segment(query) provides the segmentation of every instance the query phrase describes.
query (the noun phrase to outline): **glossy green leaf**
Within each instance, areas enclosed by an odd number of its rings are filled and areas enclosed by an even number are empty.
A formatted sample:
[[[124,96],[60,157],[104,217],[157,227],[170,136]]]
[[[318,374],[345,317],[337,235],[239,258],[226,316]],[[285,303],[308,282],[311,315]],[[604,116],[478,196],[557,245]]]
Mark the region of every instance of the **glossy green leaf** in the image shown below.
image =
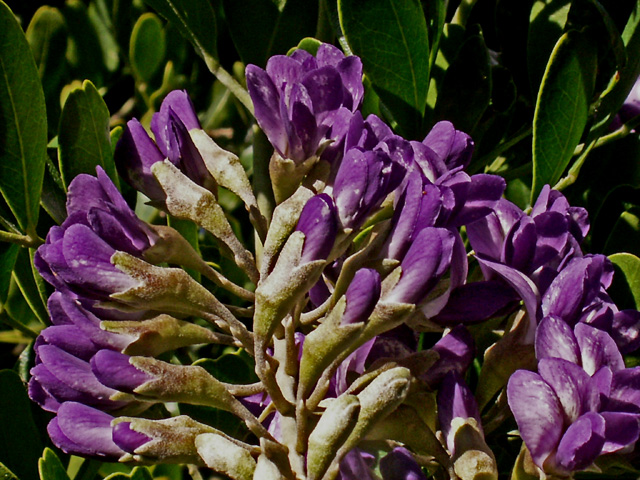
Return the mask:
[[[69,477],[61,461],[51,449],[47,447],[44,450],[42,457],[38,460],[38,465],[40,476],[40,480],[69,480]]]
[[[627,253],[618,253],[608,257],[613,263],[616,270],[611,288],[612,297],[621,308],[629,308],[640,309],[640,258],[634,255]]]
[[[422,134],[421,127],[426,104],[429,82],[429,68],[430,56],[427,26],[421,3],[417,0],[339,0],[340,23],[348,43],[353,53],[361,57],[365,73],[371,80],[382,101],[390,111],[399,128],[400,132],[411,138],[417,138]]]
[[[635,207],[621,213],[612,230],[602,252],[608,254],[614,254],[620,252],[630,253],[636,255],[640,255],[640,208]]]
[[[19,480],[17,476],[9,469],[2,463],[0,461],[0,479],[5,480]]]
[[[154,14],[149,12],[142,15],[136,23],[132,31],[129,49],[129,57],[134,74],[141,82],[148,82],[158,70],[164,59],[166,51],[165,37],[162,23],[158,17]]]
[[[290,48],[298,43],[302,38],[315,36],[318,10],[318,0],[287,0],[279,6],[272,0],[223,0],[224,9],[228,28],[240,57],[245,64],[253,64],[264,67],[269,57],[275,54],[285,54]]]
[[[527,62],[530,82],[532,91],[537,92],[550,56],[557,41],[562,35],[571,4],[571,0],[535,0],[531,12],[527,46]]]
[[[111,22],[110,13],[103,1],[90,1],[87,11],[88,18],[94,29],[100,48],[102,55],[102,67],[108,72],[115,72],[120,64],[119,51],[119,47],[113,33],[114,28]]]
[[[217,34],[216,15],[211,4],[208,0],[145,0],[145,2],[176,27],[184,37],[188,39],[198,53],[206,59],[208,57],[217,58]]]
[[[23,32],[10,9],[0,1],[0,130],[2,137],[0,144],[0,190],[21,228],[28,233],[33,232],[37,223],[39,210],[39,200],[42,184],[46,154],[47,132],[45,101],[37,70],[30,47]]]
[[[30,409],[30,403],[25,386],[16,372],[9,370],[1,370],[0,375],[0,413],[0,461],[22,480],[38,480],[37,466],[43,447],[40,437],[33,420]]]
[[[568,165],[581,138],[586,125],[590,100],[593,91],[597,64],[597,49],[583,33],[571,31],[563,35],[557,43],[549,60],[537,99],[533,125],[533,169],[532,200],[536,198],[545,184],[555,185]]]
[[[60,122],[59,140],[59,155],[60,169],[63,182],[66,188],[74,177],[81,173],[96,175],[96,166],[101,166],[118,186],[118,181],[110,141],[109,118],[109,111],[99,92],[90,81],[84,81],[81,88],[74,89],[69,95],[64,105]]]
[[[487,48],[481,34],[473,34],[463,43],[455,59],[449,66],[444,76],[441,87],[438,93],[434,111],[434,121],[445,120],[451,121],[458,129],[472,134],[475,127],[490,104],[491,96],[491,67]]]

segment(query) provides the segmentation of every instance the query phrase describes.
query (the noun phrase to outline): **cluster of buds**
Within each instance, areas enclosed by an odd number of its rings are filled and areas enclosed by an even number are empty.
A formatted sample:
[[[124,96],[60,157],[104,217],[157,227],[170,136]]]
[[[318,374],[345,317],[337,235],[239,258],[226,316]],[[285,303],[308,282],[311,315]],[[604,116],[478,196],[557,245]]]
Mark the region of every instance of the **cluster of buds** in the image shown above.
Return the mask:
[[[153,139],[136,119],[129,122],[115,152],[120,175],[170,218],[193,222],[246,277],[240,286],[203,260],[198,250],[169,226],[148,224],[138,219],[105,172],[78,176],[69,186],[66,221],[52,230],[34,258],[39,272],[56,290],[48,302],[52,325],[43,331],[36,344],[37,359],[29,386],[31,398],[55,416],[48,429],[53,442],[65,452],[123,462],[185,462],[209,468],[233,479],[426,479],[425,470],[463,479],[497,478],[496,459],[486,443],[480,409],[464,378],[476,355],[468,325],[496,317],[523,318],[519,346],[535,349],[538,373],[519,369],[502,384],[527,451],[540,472],[563,475],[590,467],[600,454],[628,450],[638,438],[640,406],[635,369],[625,369],[621,354],[639,347],[640,312],[618,310],[605,291],[611,281],[611,266],[603,256],[583,256],[580,245],[589,228],[585,210],[569,206],[564,196],[546,187],[529,214],[502,198],[506,183],[499,176],[465,173],[473,152],[473,140],[448,122],[438,122],[422,141],[410,141],[397,135],[375,114],[364,118],[360,110],[364,93],[361,61],[323,43],[314,55],[299,49],[270,59],[265,70],[249,65],[246,74],[257,122],[275,148],[269,167],[276,204],[269,215],[263,215],[238,157],[218,147],[202,128],[185,91],[170,92],[150,123]],[[256,384],[224,383],[197,362],[190,364],[171,352],[204,344],[223,345],[245,351],[255,361]],[[237,237],[217,199],[219,186],[240,197],[256,232],[256,254]],[[243,437],[235,437],[183,413],[180,405],[194,405],[232,412],[246,427]],[[485,280],[468,282],[469,261],[462,228]]]

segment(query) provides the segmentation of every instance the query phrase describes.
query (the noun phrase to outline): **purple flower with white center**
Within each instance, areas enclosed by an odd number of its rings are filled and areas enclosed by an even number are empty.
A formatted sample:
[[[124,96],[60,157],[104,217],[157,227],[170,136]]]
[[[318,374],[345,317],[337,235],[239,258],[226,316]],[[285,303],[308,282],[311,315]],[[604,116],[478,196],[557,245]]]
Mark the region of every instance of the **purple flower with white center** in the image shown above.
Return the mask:
[[[577,323],[573,329],[561,319],[551,316],[542,320],[536,333],[536,355],[539,360],[538,373],[519,370],[511,376],[507,389],[509,405],[517,421],[521,436],[530,453],[535,464],[546,472],[564,475],[589,467],[599,455],[621,450],[635,443],[640,434],[640,410],[637,401],[640,396],[640,368],[625,368],[623,359],[612,338],[605,332],[584,323]]]
[[[337,215],[336,208],[333,201],[329,195],[325,194],[319,194],[311,198],[305,205],[301,213],[296,227],[296,231],[300,231],[305,234],[305,240],[301,255],[300,263],[305,263],[321,259],[326,259],[332,249],[337,231]]]
[[[247,86],[254,105],[257,122],[281,157],[300,163],[316,154],[321,142],[325,139],[341,142],[351,115],[360,105],[364,92],[362,81],[362,65],[358,56],[345,57],[337,48],[323,43],[319,48],[315,57],[303,50],[297,50],[290,56],[275,56],[270,58],[265,70],[253,65],[248,65],[246,71]],[[332,129],[333,124],[339,128]]]
[[[105,413],[80,403],[72,402],[65,402],[60,407],[55,418],[51,420],[47,428],[50,437],[55,445],[66,453],[71,454],[98,458],[102,460],[110,460],[115,461],[122,457],[126,452],[113,442],[111,422],[113,417]]]
[[[159,111],[152,116],[151,129],[155,137],[155,143],[137,119],[133,119],[128,122],[121,138],[116,147],[114,155],[119,172],[127,182],[153,200],[164,200],[165,194],[151,171],[152,165],[167,158],[187,176],[196,183],[215,192],[217,184],[207,169],[201,156],[189,134],[190,130],[201,128],[190,99],[185,91],[174,90],[166,96]]]

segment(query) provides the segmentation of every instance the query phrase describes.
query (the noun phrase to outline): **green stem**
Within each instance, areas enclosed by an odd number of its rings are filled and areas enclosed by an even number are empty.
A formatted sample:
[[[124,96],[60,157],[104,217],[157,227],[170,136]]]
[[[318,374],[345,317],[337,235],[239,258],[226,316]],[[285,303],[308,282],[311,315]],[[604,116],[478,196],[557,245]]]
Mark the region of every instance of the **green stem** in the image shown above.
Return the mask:
[[[17,244],[25,247],[32,248],[36,248],[45,242],[42,239],[36,235],[36,236],[18,234],[4,231],[0,231],[0,241],[2,241]]]
[[[204,60],[210,72],[215,75],[218,79],[247,109],[255,117],[253,104],[247,90],[241,86],[231,74],[224,69],[218,61],[210,55],[204,53]]]
[[[514,146],[527,137],[532,133],[532,128],[530,127],[515,134],[515,136],[497,146],[487,154],[481,157],[469,167],[468,173],[472,174],[476,173],[490,161],[496,158]]]
[[[0,323],[4,323],[4,324],[17,330],[24,334],[30,338],[36,338],[39,334],[28,327],[12,318],[4,311],[0,309]]]
[[[591,151],[597,144],[598,140],[593,140],[581,154],[569,170],[567,176],[560,180],[556,184],[553,188],[560,191],[569,186],[573,184],[577,179],[580,171],[588,155]]]

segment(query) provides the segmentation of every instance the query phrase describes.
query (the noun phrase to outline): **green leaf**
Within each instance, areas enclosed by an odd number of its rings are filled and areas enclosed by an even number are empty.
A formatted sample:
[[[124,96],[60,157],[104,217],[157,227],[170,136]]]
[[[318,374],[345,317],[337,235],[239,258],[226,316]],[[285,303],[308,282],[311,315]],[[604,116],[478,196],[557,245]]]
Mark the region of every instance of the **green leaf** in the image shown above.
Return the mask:
[[[110,140],[109,119],[109,111],[103,99],[92,83],[86,80],[81,87],[73,90],[69,95],[64,105],[60,122],[59,140],[59,155],[60,169],[64,185],[67,189],[70,183],[80,172],[96,176],[96,166],[101,166],[117,186],[118,179],[114,162]]]
[[[151,480],[154,478],[148,468],[144,467],[134,467],[130,474],[123,473],[121,472],[117,472],[107,476],[104,480]]]
[[[420,2],[416,0],[340,0],[338,4],[341,26],[351,50],[362,59],[364,71],[371,80],[382,101],[390,111],[402,134],[411,138],[418,138],[422,133],[422,119],[425,111],[429,82],[429,72],[430,54],[426,21]]]
[[[3,480],[19,480],[17,476],[9,469],[2,463],[0,461],[0,479]]]
[[[581,32],[571,31],[564,34],[556,44],[546,69],[536,103],[533,127],[533,168],[532,201],[536,199],[544,184],[554,185],[560,178],[571,159],[586,126],[590,99],[593,91],[597,64],[597,48]]]
[[[119,47],[113,34],[114,27],[111,22],[110,13],[105,7],[104,3],[100,1],[91,1],[87,10],[88,18],[92,25],[99,44],[102,55],[102,68],[109,72],[115,72],[120,64],[119,52]]]
[[[491,98],[491,69],[488,51],[483,38],[480,34],[473,34],[468,37],[462,45],[455,59],[447,69],[436,102],[434,112],[434,121],[445,120],[451,121],[457,128],[471,134],[489,105]]]
[[[608,257],[614,265],[615,271],[613,282],[611,288],[612,297],[621,308],[629,308],[640,309],[640,258],[634,255],[627,253],[617,253]]]
[[[46,103],[48,130],[50,136],[55,136],[60,113],[60,92],[68,66],[65,56],[67,45],[67,29],[65,19],[58,9],[47,6],[42,6],[36,12],[30,22],[26,32],[26,37],[32,49],[42,84]]]
[[[2,137],[0,144],[0,191],[14,215],[20,227],[27,233],[33,233],[38,220],[39,204],[46,155],[47,133],[45,100],[32,52],[23,32],[11,11],[4,2],[0,2],[0,130]]]
[[[129,57],[134,74],[142,82],[149,82],[163,62],[166,51],[165,37],[162,22],[155,14],[149,12],[142,15],[136,23],[132,31],[129,49]]]
[[[22,480],[38,480],[37,466],[43,446],[30,411],[30,402],[25,387],[16,372],[9,370],[1,370],[0,375],[0,413],[0,461]]]
[[[40,480],[69,480],[69,477],[61,461],[51,449],[47,447],[44,450],[42,458],[39,459],[38,465],[40,476]]]
[[[2,309],[2,305],[6,302],[9,289],[12,272],[15,264],[20,247],[16,244],[0,243],[0,310]]]
[[[209,57],[217,59],[217,28],[215,12],[209,0],[145,0],[145,2],[176,27],[180,32],[195,48],[198,53],[205,58]]]
[[[527,55],[527,61],[530,85],[533,92],[537,92],[547,64],[555,44],[562,34],[571,5],[571,0],[536,0],[531,10],[530,23],[528,32]]]
[[[32,257],[36,250],[23,248],[19,251],[14,272],[15,279],[25,299],[34,313],[42,324],[48,324],[48,315],[43,298],[43,293],[41,293],[41,286],[37,283],[43,280],[33,267]]]
[[[285,54],[292,46],[297,44],[302,38],[315,36],[318,10],[318,0],[289,0],[278,6],[273,0],[223,0],[227,26],[240,57],[245,64],[253,64],[264,67],[269,57],[278,54]]]
[[[612,78],[608,87],[602,95],[598,102],[594,117],[594,126],[589,136],[589,140],[597,138],[607,133],[610,122],[617,113],[640,74],[640,57],[637,53],[640,49],[640,2],[636,2],[635,8],[628,21],[621,36],[625,47],[627,62]]]
[[[630,253],[636,255],[640,255],[640,208],[636,207],[632,207],[627,211],[621,213],[612,230],[603,249],[603,253],[608,254],[614,254],[620,252]]]

